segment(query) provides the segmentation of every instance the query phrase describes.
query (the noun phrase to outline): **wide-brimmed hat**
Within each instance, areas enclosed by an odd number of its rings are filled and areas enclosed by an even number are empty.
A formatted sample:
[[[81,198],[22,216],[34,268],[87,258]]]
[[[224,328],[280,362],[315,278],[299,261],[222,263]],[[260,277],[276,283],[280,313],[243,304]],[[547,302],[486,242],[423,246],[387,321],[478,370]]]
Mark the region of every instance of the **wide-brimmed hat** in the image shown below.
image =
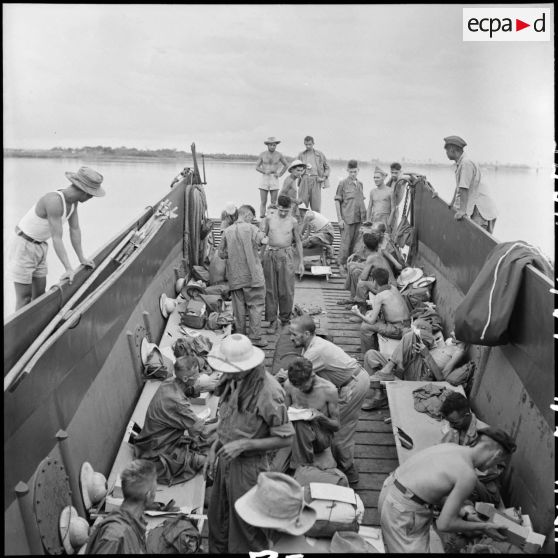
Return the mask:
[[[397,285],[400,287],[406,287],[410,284],[415,282],[423,276],[423,271],[419,268],[413,268],[407,267],[402,270],[397,280]]]
[[[432,276],[425,276],[416,281],[411,285],[415,288],[418,288],[425,287],[435,282],[436,281],[436,277]]]
[[[65,175],[76,187],[93,196],[98,197],[103,197],[107,192],[100,186],[103,181],[103,176],[96,171],[88,167],[81,167],[77,173],[71,172],[66,172]]]
[[[168,318],[171,313],[173,312],[177,305],[177,300],[169,297],[164,293],[162,293],[159,300],[159,305],[161,313],[164,318]]]
[[[306,167],[306,164],[300,160],[299,159],[295,159],[290,165],[287,170],[288,170],[289,173],[293,168],[301,166],[302,167]]]
[[[297,481],[285,474],[276,472],[263,472],[259,474],[257,484],[235,502],[235,508],[239,516],[246,522],[256,527],[274,529],[294,535],[301,535],[309,530],[315,522],[317,517],[317,512],[304,501],[304,489]]]
[[[80,517],[76,509],[72,506],[65,506],[61,512],[59,518],[59,531],[65,552],[70,555],[74,553],[76,548],[79,549],[86,543],[89,537],[89,525],[86,519]]]
[[[141,342],[140,347],[140,354],[142,363],[144,366],[147,362],[148,356],[155,350],[160,351],[159,347],[154,343],[150,343],[146,337],[144,337]]]
[[[100,473],[94,471],[90,463],[85,461],[82,465],[80,472],[80,485],[82,497],[85,509],[88,510],[101,501],[107,492],[107,484],[106,477]]]
[[[222,340],[220,344],[214,345],[207,357],[207,361],[214,370],[227,373],[236,373],[251,370],[263,362],[265,358],[265,353],[260,349],[254,346],[246,335],[239,334],[233,334]]]
[[[177,294],[181,293],[183,287],[185,282],[185,278],[184,277],[180,277],[176,280],[175,285],[175,290]]]
[[[269,144],[278,144],[282,142],[275,137],[273,136],[270,137],[268,137],[265,141],[264,139],[264,144],[268,145]]]

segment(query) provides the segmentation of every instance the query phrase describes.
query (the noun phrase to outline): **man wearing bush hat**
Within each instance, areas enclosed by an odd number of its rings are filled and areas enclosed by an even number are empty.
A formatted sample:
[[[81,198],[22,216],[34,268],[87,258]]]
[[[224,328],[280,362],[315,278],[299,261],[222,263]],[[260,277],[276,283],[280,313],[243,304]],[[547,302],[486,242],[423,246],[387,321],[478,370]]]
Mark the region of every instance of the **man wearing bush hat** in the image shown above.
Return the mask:
[[[210,450],[205,470],[208,480],[214,480],[208,511],[208,540],[210,554],[242,553],[265,550],[268,544],[267,537],[262,529],[248,524],[240,517],[234,507],[237,500],[257,484],[259,473],[269,470],[269,451],[291,446],[294,429],[288,418],[284,391],[275,378],[266,371],[263,365],[265,354],[261,349],[252,345],[248,337],[235,333],[213,347],[207,358],[211,367],[224,374],[214,393],[219,396],[219,422],[216,441]]]
[[[456,210],[455,219],[460,220],[467,217],[492,234],[497,214],[496,206],[488,193],[488,189],[482,180],[480,167],[465,155],[464,148],[467,144],[460,136],[449,136],[444,139],[444,147],[448,159],[455,161],[456,189],[450,207]]]
[[[16,296],[16,311],[44,293],[46,289],[48,239],[52,238],[53,247],[65,270],[59,281],[67,279],[72,283],[76,271],[72,267],[62,237],[64,223],[68,222],[69,226],[71,244],[81,264],[91,268],[95,266],[93,261],[85,257],[81,244],[81,232],[78,217],[78,203],[82,203],[94,197],[104,196],[106,192],[101,186],[104,177],[89,167],[81,167],[77,173],[67,171],[65,175],[72,184],[64,188],[44,194],[30,210],[21,219],[15,229],[16,236],[11,241],[8,259],[8,272],[15,284]]]

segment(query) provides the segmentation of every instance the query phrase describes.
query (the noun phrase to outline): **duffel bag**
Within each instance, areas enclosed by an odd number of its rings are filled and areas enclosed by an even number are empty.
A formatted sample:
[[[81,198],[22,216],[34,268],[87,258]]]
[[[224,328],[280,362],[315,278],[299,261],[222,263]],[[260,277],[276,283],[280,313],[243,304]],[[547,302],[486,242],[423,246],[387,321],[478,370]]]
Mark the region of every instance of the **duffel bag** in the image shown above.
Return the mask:
[[[322,537],[331,538],[336,531],[347,531],[358,532],[364,513],[364,504],[360,498],[353,489],[328,483],[312,483],[304,487],[305,500],[317,511],[317,519],[311,529],[305,533],[305,536],[320,538]]]
[[[333,484],[348,487],[349,485],[346,475],[337,468],[321,469],[317,467],[309,465],[299,465],[294,472],[294,479],[303,486],[308,485],[312,482]]]
[[[205,302],[198,300],[190,299],[187,304],[186,311],[181,313],[181,325],[196,329],[203,329],[205,325],[207,317],[207,308]]]

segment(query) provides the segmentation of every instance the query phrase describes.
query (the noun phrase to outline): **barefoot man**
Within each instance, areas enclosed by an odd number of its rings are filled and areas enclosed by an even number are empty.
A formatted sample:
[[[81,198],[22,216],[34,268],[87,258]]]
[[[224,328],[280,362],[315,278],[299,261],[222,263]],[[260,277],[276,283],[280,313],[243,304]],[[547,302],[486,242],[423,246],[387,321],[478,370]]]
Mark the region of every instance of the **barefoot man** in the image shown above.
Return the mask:
[[[271,204],[276,204],[279,187],[279,179],[287,170],[288,164],[284,157],[280,152],[276,151],[276,147],[281,141],[274,137],[270,137],[263,142],[267,145],[268,150],[261,153],[256,164],[256,171],[263,175],[260,190],[261,201],[260,210],[260,218],[264,218],[266,210],[268,193],[270,193],[271,200]],[[279,170],[280,164],[282,168]]]
[[[435,507],[441,508],[436,524],[438,530],[448,532],[484,532],[495,538],[502,539],[496,523],[480,521],[477,517],[469,517],[464,504],[474,489],[477,481],[476,469],[485,470],[515,451],[515,444],[508,434],[498,429],[489,427],[479,431],[479,442],[473,447],[466,447],[455,444],[439,444],[414,453],[385,480],[378,502],[383,539],[389,553],[430,553],[430,528],[434,519],[433,512]]]
[[[268,239],[268,244],[264,252],[262,260],[266,286],[265,319],[270,322],[270,331],[274,333],[277,329],[277,314],[283,326],[289,323],[294,302],[295,280],[295,256],[293,248],[293,243],[296,247],[298,273],[302,275],[304,271],[302,244],[297,221],[291,214],[291,199],[287,196],[281,195],[278,199],[278,208],[277,213],[266,217],[263,223],[264,232]]]

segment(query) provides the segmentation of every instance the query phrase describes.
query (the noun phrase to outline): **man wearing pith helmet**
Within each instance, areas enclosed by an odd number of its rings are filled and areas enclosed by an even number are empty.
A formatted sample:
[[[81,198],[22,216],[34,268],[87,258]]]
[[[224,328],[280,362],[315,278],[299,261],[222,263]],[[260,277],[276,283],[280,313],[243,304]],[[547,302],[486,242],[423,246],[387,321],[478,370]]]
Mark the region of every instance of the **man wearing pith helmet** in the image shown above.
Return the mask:
[[[495,204],[489,195],[487,187],[482,180],[480,167],[465,155],[464,149],[467,144],[460,136],[449,136],[444,139],[444,147],[448,159],[455,161],[456,189],[450,207],[456,210],[455,219],[460,220],[467,217],[492,234],[494,228],[497,212]]]
[[[78,203],[82,203],[94,197],[104,196],[106,192],[101,186],[104,177],[89,167],[81,167],[77,173],[71,172],[64,173],[72,185],[43,195],[37,202],[21,219],[15,229],[15,235],[11,242],[8,259],[8,272],[15,284],[16,296],[16,311],[44,293],[46,288],[48,239],[52,238],[53,248],[66,270],[59,280],[68,279],[71,285],[76,271],[72,267],[62,238],[64,223],[68,222],[69,226],[71,244],[81,264],[91,268],[95,266],[93,260],[87,259],[83,252],[81,242],[81,231],[78,218]]]
[[[207,358],[209,365],[214,369],[223,373],[222,379],[214,393],[220,397],[217,439],[210,450],[205,471],[208,479],[213,482],[208,512],[208,534],[209,552],[213,554],[236,553],[265,550],[268,544],[266,532],[243,521],[235,510],[235,502],[256,484],[260,473],[269,470],[269,452],[291,445],[294,430],[288,418],[284,392],[277,380],[266,371],[263,365],[265,354],[261,349],[252,345],[249,338],[240,334],[233,334],[212,348]]]

